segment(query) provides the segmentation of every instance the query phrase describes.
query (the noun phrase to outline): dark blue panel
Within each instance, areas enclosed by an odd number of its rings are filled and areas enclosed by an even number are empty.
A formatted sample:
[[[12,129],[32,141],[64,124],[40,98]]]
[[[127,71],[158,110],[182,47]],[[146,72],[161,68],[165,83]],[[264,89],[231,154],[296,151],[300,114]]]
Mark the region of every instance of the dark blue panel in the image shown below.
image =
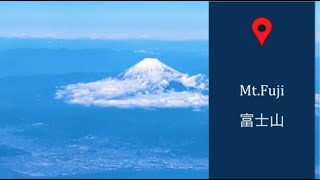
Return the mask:
[[[210,2],[210,9],[210,149],[210,178],[314,178],[315,153],[314,138],[315,134],[314,127],[314,94],[314,85],[315,75],[314,71],[315,43],[314,2],[308,2],[244,2],[240,3],[234,2]],[[262,113],[269,115],[278,113],[284,116],[284,128],[240,128],[241,113],[253,113],[256,117]],[[240,97],[240,84],[259,86],[263,84],[271,86],[285,85],[285,96],[278,99],[266,96],[262,97]],[[251,23],[259,16],[267,16],[272,22],[273,28],[262,49],[251,30]]]

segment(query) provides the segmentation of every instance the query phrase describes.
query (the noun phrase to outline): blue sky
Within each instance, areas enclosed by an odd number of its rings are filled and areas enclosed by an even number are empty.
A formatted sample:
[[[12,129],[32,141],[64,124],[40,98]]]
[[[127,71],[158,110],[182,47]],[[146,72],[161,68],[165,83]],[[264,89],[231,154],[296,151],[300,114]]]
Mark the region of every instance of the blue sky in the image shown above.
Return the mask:
[[[80,38],[103,39],[145,39],[168,40],[189,40],[208,39],[208,2],[0,2],[0,24],[2,24],[0,31],[0,37],[30,38],[28,37],[44,38],[75,39]]]

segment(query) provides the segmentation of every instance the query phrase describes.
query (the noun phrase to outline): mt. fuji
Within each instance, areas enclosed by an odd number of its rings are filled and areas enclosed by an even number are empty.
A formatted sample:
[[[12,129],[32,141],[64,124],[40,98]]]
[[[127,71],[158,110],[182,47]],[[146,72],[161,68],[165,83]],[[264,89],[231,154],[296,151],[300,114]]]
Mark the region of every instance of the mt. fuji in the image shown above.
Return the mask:
[[[65,99],[66,103],[85,105],[91,105],[108,107],[131,108],[187,108],[189,107],[198,109],[208,105],[208,80],[203,74],[199,74],[192,76],[180,72],[168,66],[157,59],[153,58],[145,58],[120,74],[114,78],[109,78],[93,82],[72,84],[59,88],[56,93],[56,99]]]
[[[166,65],[159,61],[158,59],[147,58],[145,59],[144,59],[138,63],[131,67],[123,73],[119,75],[119,78],[123,80],[128,80],[133,81],[143,86],[149,84],[149,85],[154,84],[164,85],[168,83],[168,81],[172,80],[181,76],[181,73]]]

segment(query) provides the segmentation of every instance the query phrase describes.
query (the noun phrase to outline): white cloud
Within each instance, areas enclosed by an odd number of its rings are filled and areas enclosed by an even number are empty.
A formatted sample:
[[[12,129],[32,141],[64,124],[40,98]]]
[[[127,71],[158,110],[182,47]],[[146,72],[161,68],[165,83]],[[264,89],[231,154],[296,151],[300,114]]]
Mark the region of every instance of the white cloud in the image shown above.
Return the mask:
[[[121,33],[107,32],[109,33],[104,32],[100,33],[101,32],[91,33],[74,33],[70,34],[66,33],[48,33],[20,32],[16,32],[8,33],[4,34],[0,32],[0,38],[5,38],[28,39],[62,39],[71,40],[80,39],[103,40],[134,40],[138,39],[145,40],[166,40],[170,41],[174,40],[175,41],[198,40],[207,40],[206,36],[202,37],[202,36],[197,37],[191,36],[181,37],[183,36],[174,36],[170,35],[171,33],[170,34],[161,36],[153,34],[131,33]],[[138,50],[134,53],[137,53],[155,54],[157,53],[147,52],[146,52]]]
[[[161,85],[161,87],[153,89],[147,84],[138,84],[133,81],[109,78],[104,80],[94,82],[84,83],[72,84],[60,89],[56,93],[56,98],[58,99],[65,98],[67,103],[84,105],[88,106],[93,105],[97,106],[127,108],[135,107],[146,108],[184,108],[191,107],[197,108],[209,105],[208,104],[208,96],[199,91],[190,91],[186,90],[182,91],[177,91],[173,89],[165,90],[165,86],[167,86],[168,82]]]
[[[189,87],[194,87],[200,89],[205,89],[207,88],[205,82],[206,84],[206,80],[204,76],[205,75],[199,74],[192,76],[190,76],[186,74],[185,75],[184,73],[180,79],[181,82],[184,86]]]
[[[183,74],[167,66],[156,59],[148,58],[133,66],[126,71],[115,78],[109,78],[93,82],[72,84],[59,88],[56,93],[56,99],[64,99],[68,103],[89,106],[115,107],[122,108],[190,108],[199,109],[199,108],[208,106],[208,80],[201,74],[190,76],[186,74]],[[180,83],[181,87],[172,86],[170,83]]]

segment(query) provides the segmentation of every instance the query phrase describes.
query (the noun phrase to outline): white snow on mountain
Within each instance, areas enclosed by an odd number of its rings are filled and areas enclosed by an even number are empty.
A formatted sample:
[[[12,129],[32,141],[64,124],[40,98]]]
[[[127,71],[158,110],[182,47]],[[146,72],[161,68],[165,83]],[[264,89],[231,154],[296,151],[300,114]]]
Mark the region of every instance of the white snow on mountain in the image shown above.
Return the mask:
[[[145,58],[114,78],[109,78],[93,82],[72,84],[59,88],[56,93],[56,99],[64,99],[67,103],[84,105],[89,106],[91,105],[109,107],[130,108],[190,108],[198,109],[208,105],[208,80],[203,74],[199,74],[192,76],[180,72],[168,66],[157,59],[151,58]]]

